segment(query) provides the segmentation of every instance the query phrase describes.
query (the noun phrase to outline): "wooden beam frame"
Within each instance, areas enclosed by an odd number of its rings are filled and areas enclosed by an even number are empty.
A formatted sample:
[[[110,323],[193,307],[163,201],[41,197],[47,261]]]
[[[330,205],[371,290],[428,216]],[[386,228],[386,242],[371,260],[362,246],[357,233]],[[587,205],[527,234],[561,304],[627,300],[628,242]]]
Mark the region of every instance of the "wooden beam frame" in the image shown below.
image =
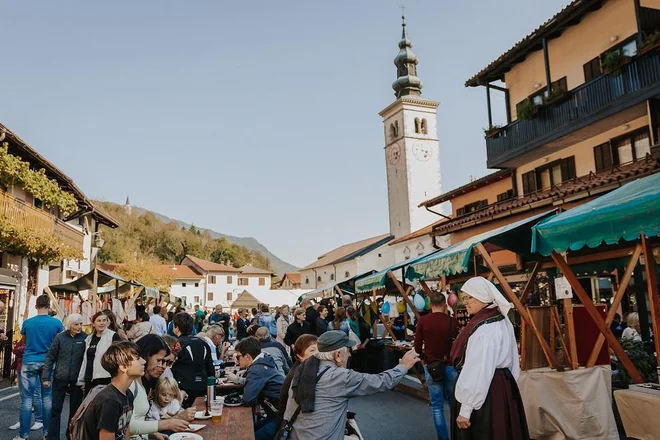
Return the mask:
[[[645,260],[645,267],[647,286],[647,292],[649,299],[652,326],[655,337],[654,336],[657,365],[657,369],[660,373],[660,301],[658,297],[658,287],[655,266],[655,262],[651,246],[648,241],[645,235],[642,234],[641,239],[641,243]]]
[[[551,309],[551,327],[556,329],[564,355],[566,358],[566,365],[572,365],[572,359],[569,352],[562,334],[558,311],[554,305]]]
[[[57,299],[50,288],[50,287],[46,286],[44,289],[50,300],[52,305],[55,309],[58,315],[59,316],[60,316],[62,321],[64,320],[65,316],[66,316],[64,312],[60,307]]]
[[[636,247],[626,268],[624,274],[619,283],[618,288],[613,298],[613,301],[607,314],[605,322],[607,326],[610,326],[627,289],[634,270],[639,260],[639,258],[642,252],[642,245],[640,242]],[[599,333],[597,340],[587,362],[586,366],[590,368],[594,366],[605,339],[603,334]]]
[[[525,305],[529,295],[532,291],[533,283],[541,267],[541,263],[537,262],[534,267],[532,271],[531,275],[521,294],[520,299],[521,304]]]
[[[643,379],[621,345],[605,322],[592,302],[592,300],[587,294],[570,267],[563,257],[553,251],[551,255],[553,260],[561,270],[580,300],[585,309],[606,339],[617,356],[632,378],[637,383],[643,383]]]
[[[393,282],[399,292],[403,297],[405,303],[409,305],[413,312],[418,321],[421,317],[421,316],[414,306],[408,295],[408,293],[403,287],[400,281],[396,277],[394,273],[389,270],[387,274]],[[409,287],[409,290],[412,290],[412,287]]]
[[[534,321],[529,312],[522,304],[511,288],[506,279],[492,259],[482,243],[478,243],[475,248],[482,257],[485,263],[490,269],[498,281],[500,285],[516,309],[531,328],[535,336],[541,345],[542,350],[551,367],[563,373],[563,368],[559,363],[555,355],[550,349],[549,345],[536,326]]]
[[[570,364],[572,369],[575,370],[579,368],[579,362],[577,353],[576,334],[575,330],[572,299],[566,297],[563,301],[566,332],[570,355]]]

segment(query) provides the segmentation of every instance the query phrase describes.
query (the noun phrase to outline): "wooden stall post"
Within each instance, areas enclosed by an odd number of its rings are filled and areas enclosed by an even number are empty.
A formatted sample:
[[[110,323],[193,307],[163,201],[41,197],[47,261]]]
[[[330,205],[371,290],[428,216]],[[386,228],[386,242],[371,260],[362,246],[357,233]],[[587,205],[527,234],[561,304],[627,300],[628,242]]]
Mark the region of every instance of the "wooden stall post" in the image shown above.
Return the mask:
[[[634,270],[637,264],[642,251],[642,244],[638,243],[625,270],[624,274],[621,280],[618,284],[618,288],[613,298],[613,301],[607,314],[605,323],[609,327],[612,322],[626,291]],[[603,334],[599,333],[599,334],[594,347],[588,359],[586,366],[589,368],[593,367],[597,361],[598,355],[604,342],[605,338]]]
[[[551,350],[547,342],[536,326],[534,321],[529,312],[522,304],[511,288],[506,279],[495,264],[482,243],[478,243],[475,247],[482,257],[485,263],[490,269],[501,285],[509,299],[520,314],[522,318],[531,327],[532,331],[539,342],[546,358],[551,367],[563,373],[563,368],[559,363],[555,355]]]
[[[92,308],[94,315],[97,311],[98,305],[97,306],[98,296],[97,294],[98,290],[98,270],[95,266],[94,269],[93,275],[92,296],[92,304],[93,310]]]
[[[649,297],[650,311],[651,312],[652,326],[654,334],[655,348],[657,359],[657,370],[660,374],[660,302],[658,296],[657,280],[655,266],[655,261],[651,247],[645,235],[641,234],[641,239],[645,260],[645,266],[647,285],[647,293]]]
[[[643,383],[643,380],[639,372],[631,361],[619,342],[606,324],[593,304],[591,299],[584,290],[577,278],[565,260],[553,250],[551,256],[556,265],[560,268],[585,308],[585,309],[601,332],[605,337],[617,356],[632,378],[637,383]]]
[[[566,359],[566,365],[572,365],[572,360],[565,342],[564,338],[562,334],[558,311],[557,311],[556,307],[552,307],[551,312],[551,326],[555,327],[559,338],[561,347],[563,352]]]
[[[430,298],[432,293],[425,280],[420,279],[419,281],[420,285],[423,289],[427,296]]]
[[[521,304],[525,304],[531,291],[532,291],[533,283],[541,267],[540,262],[537,262],[534,267],[532,271],[531,275],[521,294],[520,299]]]
[[[563,301],[565,322],[568,344],[570,352],[571,369],[576,370],[579,366],[577,352],[576,334],[575,331],[573,309],[572,299],[566,297]]]

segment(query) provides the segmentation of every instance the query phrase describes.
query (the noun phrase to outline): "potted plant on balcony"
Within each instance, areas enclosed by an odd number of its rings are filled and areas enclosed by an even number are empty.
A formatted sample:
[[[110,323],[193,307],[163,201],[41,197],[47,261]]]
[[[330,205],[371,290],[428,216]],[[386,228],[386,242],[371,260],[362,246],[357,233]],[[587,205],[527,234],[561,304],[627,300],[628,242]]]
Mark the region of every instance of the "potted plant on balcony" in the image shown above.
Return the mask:
[[[568,99],[569,95],[568,91],[558,87],[559,88],[555,88],[543,98],[544,105],[558,104]]]
[[[623,65],[626,63],[627,59],[619,49],[614,49],[604,54],[601,60],[602,69],[604,73],[611,73],[615,75],[619,75],[621,73]]]
[[[523,120],[528,120],[534,118],[538,113],[538,105],[531,100],[527,99],[519,104],[517,112],[518,119]]]
[[[497,137],[503,130],[503,126],[498,124],[494,124],[496,125],[490,125],[489,127],[485,128],[484,127],[484,132],[485,138],[490,138]]]
[[[649,52],[656,51],[660,49],[660,30],[655,30],[651,35],[645,35],[644,40],[638,51],[638,54],[641,55]]]

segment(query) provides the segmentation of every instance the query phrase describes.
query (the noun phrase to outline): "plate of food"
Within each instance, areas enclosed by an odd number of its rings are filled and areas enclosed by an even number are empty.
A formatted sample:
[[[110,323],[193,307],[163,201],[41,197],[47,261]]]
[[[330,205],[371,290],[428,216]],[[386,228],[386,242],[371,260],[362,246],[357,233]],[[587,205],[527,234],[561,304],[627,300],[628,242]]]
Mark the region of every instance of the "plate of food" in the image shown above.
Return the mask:
[[[197,411],[195,414],[195,419],[202,420],[210,419],[211,417],[210,413],[207,414],[205,410],[201,410],[203,411]]]
[[[171,435],[169,435],[169,439],[172,440],[203,440],[203,437],[197,434],[187,432],[185,433],[175,433]]]
[[[242,396],[237,394],[231,394],[227,396],[226,396],[224,400],[224,406],[233,407],[241,406],[242,404]]]

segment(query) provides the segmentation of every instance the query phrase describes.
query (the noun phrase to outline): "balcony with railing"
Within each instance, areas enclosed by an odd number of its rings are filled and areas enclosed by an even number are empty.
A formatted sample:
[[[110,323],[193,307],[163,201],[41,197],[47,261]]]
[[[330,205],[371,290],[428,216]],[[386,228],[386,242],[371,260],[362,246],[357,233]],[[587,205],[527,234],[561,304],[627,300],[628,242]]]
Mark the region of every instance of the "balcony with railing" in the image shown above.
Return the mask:
[[[622,112],[644,102],[648,99],[660,94],[660,53],[654,52],[631,59],[617,71],[603,75],[568,92],[564,101],[539,106],[536,114],[531,119],[515,121],[500,129],[498,133],[486,139],[487,149],[487,163],[489,168],[500,168],[516,165],[515,159],[538,148],[563,138],[608,117]],[[574,142],[584,139],[570,139]],[[621,124],[620,119],[615,122]],[[636,114],[631,113],[631,118]]]
[[[4,191],[0,190],[0,216],[12,225],[54,235],[58,237],[68,246],[81,251],[83,250],[83,244],[84,234],[52,215],[25,202],[11,195]]]

